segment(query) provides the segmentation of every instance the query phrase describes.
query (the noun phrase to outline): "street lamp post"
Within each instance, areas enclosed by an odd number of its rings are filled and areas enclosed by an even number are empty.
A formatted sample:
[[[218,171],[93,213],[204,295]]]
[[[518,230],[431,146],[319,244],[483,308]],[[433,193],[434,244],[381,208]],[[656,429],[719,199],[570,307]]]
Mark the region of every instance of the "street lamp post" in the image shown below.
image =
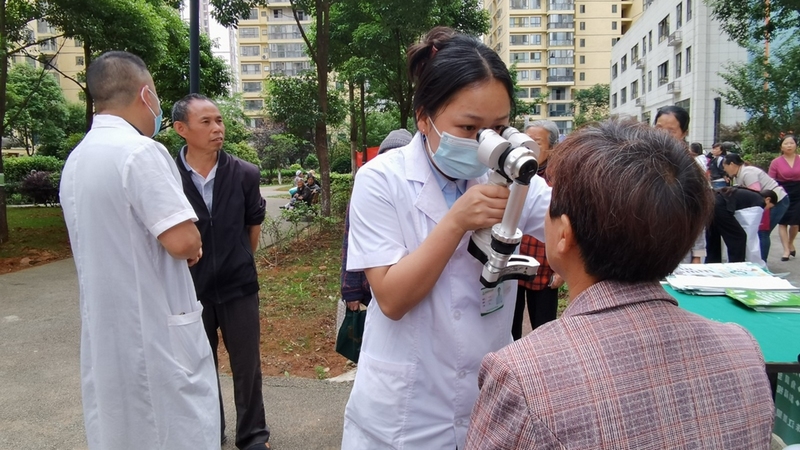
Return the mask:
[[[189,0],[190,6],[190,71],[189,75],[190,85],[190,93],[199,93],[200,75],[200,71],[199,62],[200,58],[199,43],[199,0]]]

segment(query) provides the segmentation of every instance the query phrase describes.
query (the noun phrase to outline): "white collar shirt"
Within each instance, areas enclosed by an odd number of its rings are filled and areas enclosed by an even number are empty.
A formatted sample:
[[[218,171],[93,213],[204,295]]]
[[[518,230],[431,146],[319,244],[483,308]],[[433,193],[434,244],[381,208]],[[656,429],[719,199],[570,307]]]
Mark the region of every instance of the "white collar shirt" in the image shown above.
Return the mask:
[[[193,169],[186,160],[185,155],[188,147],[184,146],[179,153],[182,161],[187,170],[191,174],[191,178],[195,187],[201,195],[210,215],[212,211],[214,186],[215,182],[215,176],[218,165],[218,161],[214,165],[206,177],[204,177]]]

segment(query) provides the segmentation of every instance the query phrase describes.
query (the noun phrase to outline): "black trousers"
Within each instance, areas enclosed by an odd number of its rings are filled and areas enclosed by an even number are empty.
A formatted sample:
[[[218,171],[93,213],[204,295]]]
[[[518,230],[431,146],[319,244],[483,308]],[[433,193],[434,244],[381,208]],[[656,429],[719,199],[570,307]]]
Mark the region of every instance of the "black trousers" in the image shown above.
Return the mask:
[[[524,310],[527,302],[529,318],[532,328],[535,329],[543,324],[556,319],[558,303],[558,289],[547,288],[540,290],[531,290],[518,286],[514,316],[512,326],[512,335],[515,341],[522,337],[522,326],[524,318]]]
[[[237,415],[235,444],[238,449],[246,449],[256,446],[261,446],[269,440],[270,432],[266,423],[262,392],[262,379],[260,353],[259,295],[256,293],[220,304],[203,303],[204,308],[202,316],[206,332],[212,348],[215,364],[218,369],[218,338],[217,329],[221,330],[223,341],[228,352],[234,387],[234,397]],[[221,435],[225,435],[225,421],[221,389],[220,388]]]
[[[710,225],[706,229],[706,247],[707,255],[705,261],[707,263],[718,263],[722,262],[721,256],[722,250],[721,239],[724,241],[728,251],[728,258],[727,262],[745,262],[747,237],[744,230],[735,218],[734,214],[730,212],[726,209],[725,205],[718,202],[715,207],[713,219]]]

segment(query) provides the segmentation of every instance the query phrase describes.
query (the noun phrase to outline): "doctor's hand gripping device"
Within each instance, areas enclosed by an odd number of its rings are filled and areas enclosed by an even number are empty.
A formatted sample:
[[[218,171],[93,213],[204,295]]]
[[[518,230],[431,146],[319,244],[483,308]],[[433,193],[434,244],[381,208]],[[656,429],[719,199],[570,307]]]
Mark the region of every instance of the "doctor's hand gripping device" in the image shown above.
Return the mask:
[[[540,151],[538,145],[528,136],[512,127],[508,127],[503,130],[501,135],[490,129],[481,129],[476,137],[479,143],[478,159],[491,170],[489,177],[489,184],[510,187],[510,194],[501,223],[494,225],[491,229],[487,228],[475,231],[472,236],[468,248],[469,253],[484,264],[480,280],[485,287],[491,288],[506,280],[517,279],[530,280],[536,275],[539,264],[533,257],[513,254],[521,241],[522,233],[517,227],[521,216],[529,188],[530,181],[537,172],[538,166],[537,158]]]

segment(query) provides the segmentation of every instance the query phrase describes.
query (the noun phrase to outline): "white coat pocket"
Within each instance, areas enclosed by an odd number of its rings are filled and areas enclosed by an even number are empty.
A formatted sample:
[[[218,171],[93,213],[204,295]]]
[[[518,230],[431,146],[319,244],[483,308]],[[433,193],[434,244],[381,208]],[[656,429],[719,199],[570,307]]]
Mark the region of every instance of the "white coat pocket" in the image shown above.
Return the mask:
[[[173,355],[177,363],[188,373],[194,373],[198,371],[204,359],[210,356],[211,350],[205,332],[202,320],[202,310],[198,310],[190,313],[175,315],[171,315],[167,317],[170,340]]]

